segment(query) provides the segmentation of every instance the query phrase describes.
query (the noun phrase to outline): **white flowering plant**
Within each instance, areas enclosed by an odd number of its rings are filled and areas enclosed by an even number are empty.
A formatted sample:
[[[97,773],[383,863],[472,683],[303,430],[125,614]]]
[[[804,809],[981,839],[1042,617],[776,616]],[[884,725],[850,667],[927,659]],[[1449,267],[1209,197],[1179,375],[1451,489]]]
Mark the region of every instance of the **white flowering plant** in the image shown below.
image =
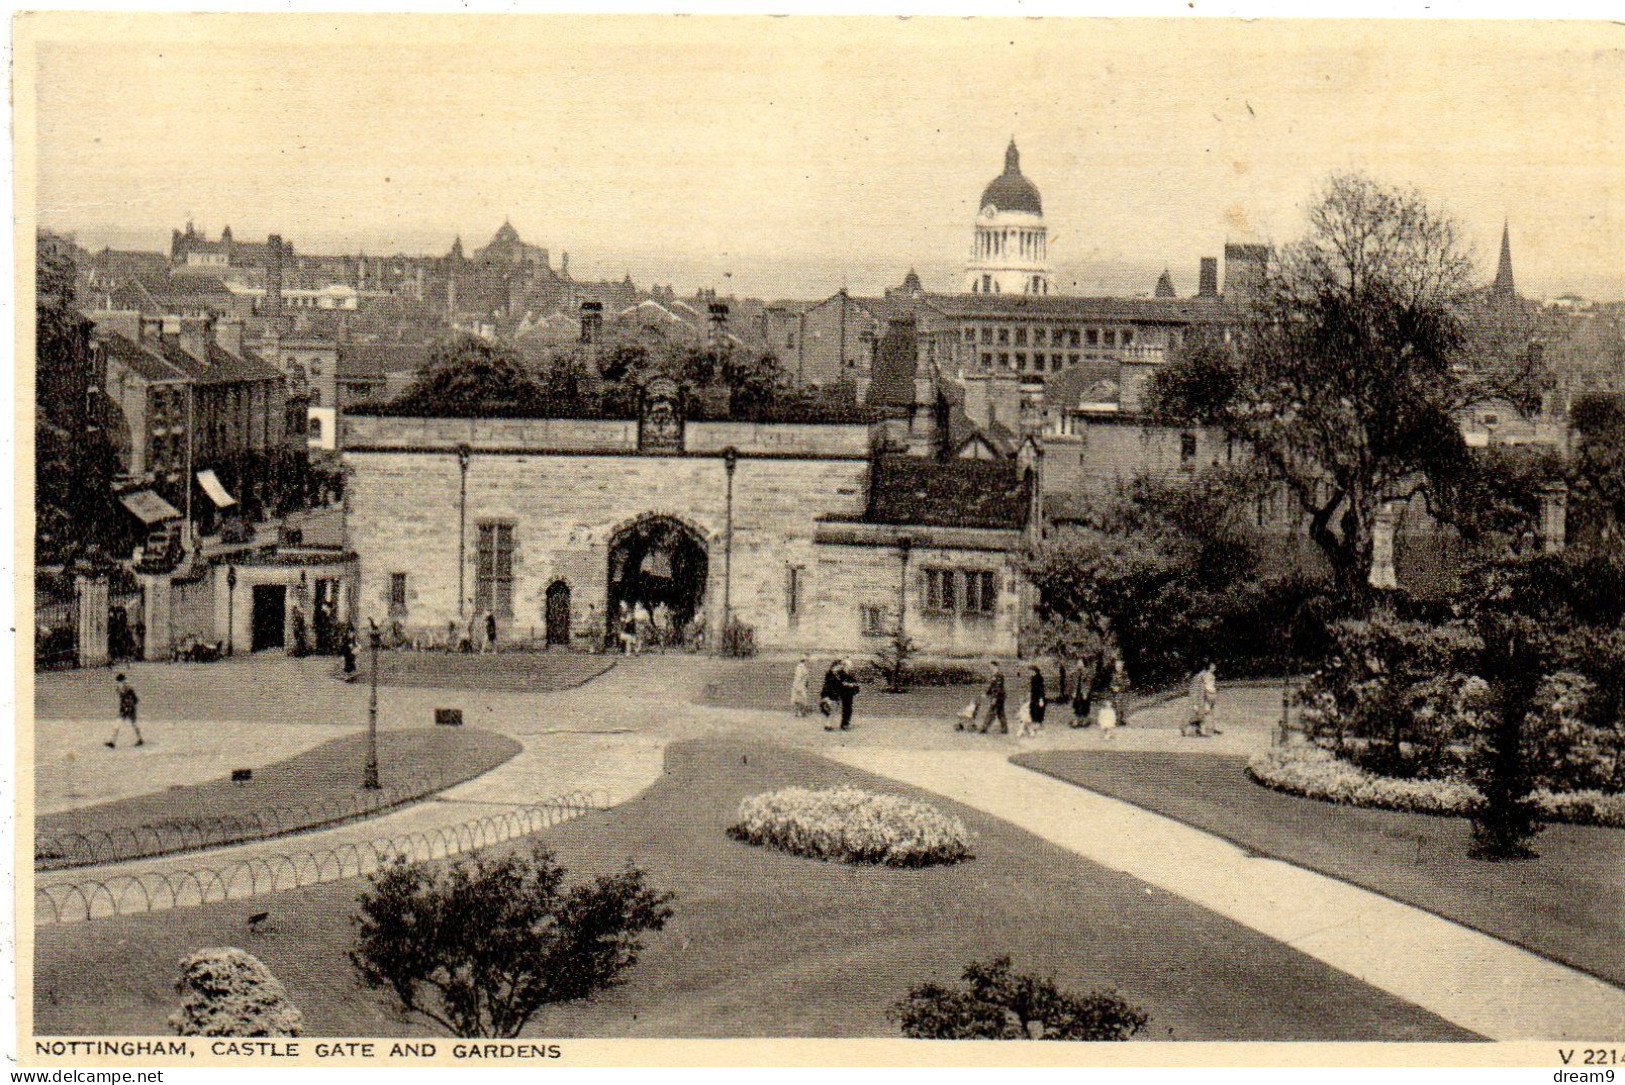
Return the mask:
[[[822,860],[910,867],[958,863],[972,858],[971,833],[961,820],[924,803],[847,786],[823,789],[790,788],[749,796],[740,802],[736,819],[727,832],[736,839]]]
[[[1463,779],[1407,779],[1377,775],[1335,756],[1331,751],[1310,744],[1280,748],[1254,756],[1247,765],[1248,776],[1262,785],[1286,793],[1345,805],[1453,816],[1471,816],[1480,808],[1483,799],[1477,789]],[[1541,818],[1548,821],[1625,828],[1625,795],[1598,790],[1556,791],[1539,787],[1529,794]]]

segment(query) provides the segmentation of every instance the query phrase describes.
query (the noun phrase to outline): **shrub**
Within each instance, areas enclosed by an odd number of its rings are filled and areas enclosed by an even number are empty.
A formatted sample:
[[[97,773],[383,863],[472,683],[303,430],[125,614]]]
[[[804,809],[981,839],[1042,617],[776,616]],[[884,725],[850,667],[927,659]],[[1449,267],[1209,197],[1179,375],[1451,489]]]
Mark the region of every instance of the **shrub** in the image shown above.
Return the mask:
[[[491,858],[478,854],[450,865],[401,861],[373,875],[360,900],[357,943],[349,958],[366,985],[391,992],[400,1011],[437,1023],[455,1036],[512,1038],[544,1005],[584,998],[615,983],[638,960],[642,932],[661,929],[672,914],[670,894],[650,888],[641,869],[632,868],[565,889],[565,871],[539,843],[530,853]]]
[[[1482,804],[1482,797],[1471,784],[1459,779],[1416,780],[1385,777],[1366,771],[1315,745],[1278,748],[1252,757],[1247,766],[1248,775],[1259,784],[1285,793],[1346,805],[1451,816],[1472,816]],[[1609,794],[1599,790],[1561,791],[1539,788],[1529,795],[1541,817],[1552,821],[1625,828],[1625,794]]]
[[[260,960],[243,950],[229,947],[201,950],[182,960],[176,991],[182,996],[181,1009],[168,1020],[176,1034],[184,1036],[282,1037],[302,1035],[304,1023],[301,1011],[293,1005],[284,986]]]
[[[889,795],[880,795],[849,787],[815,790],[792,788],[750,796],[741,801],[735,823],[727,830],[734,838],[812,858],[849,862],[865,862],[900,867],[913,867],[960,862],[971,858],[970,833],[961,820],[925,804]]]
[[[1310,678],[1300,695],[1311,736],[1333,741],[1337,748],[1373,771],[1386,776],[1437,778],[1449,774],[1456,766],[1452,748],[1473,722],[1472,713],[1483,710],[1484,685],[1468,678],[1480,643],[1467,628],[1455,624],[1438,626],[1381,612],[1366,620],[1338,622],[1332,629],[1332,652]]]
[[[1082,1041],[1124,1041],[1143,1030],[1149,1019],[1145,1012],[1107,991],[1079,995],[1059,990],[1053,980],[1013,973],[1010,957],[999,957],[988,963],[972,963],[963,971],[964,987],[956,989],[930,983],[916,986],[887,1012],[907,1037],[921,1039],[1048,1039]]]
[[[1572,671],[1560,671],[1546,677],[1536,693],[1526,732],[1536,767],[1535,784],[1554,791],[1609,790],[1618,773],[1618,735],[1587,720],[1587,709],[1597,696],[1596,685],[1585,676]]]

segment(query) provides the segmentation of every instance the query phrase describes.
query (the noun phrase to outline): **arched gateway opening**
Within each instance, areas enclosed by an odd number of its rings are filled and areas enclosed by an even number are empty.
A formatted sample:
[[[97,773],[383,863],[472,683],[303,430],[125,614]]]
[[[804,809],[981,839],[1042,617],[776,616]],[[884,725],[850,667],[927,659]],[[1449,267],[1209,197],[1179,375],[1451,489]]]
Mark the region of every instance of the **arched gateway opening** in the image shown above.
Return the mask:
[[[648,645],[681,645],[688,629],[702,614],[708,575],[708,554],[704,541],[692,527],[673,517],[654,515],[640,518],[620,529],[610,540],[606,621],[612,642],[630,616],[637,622],[639,640]]]

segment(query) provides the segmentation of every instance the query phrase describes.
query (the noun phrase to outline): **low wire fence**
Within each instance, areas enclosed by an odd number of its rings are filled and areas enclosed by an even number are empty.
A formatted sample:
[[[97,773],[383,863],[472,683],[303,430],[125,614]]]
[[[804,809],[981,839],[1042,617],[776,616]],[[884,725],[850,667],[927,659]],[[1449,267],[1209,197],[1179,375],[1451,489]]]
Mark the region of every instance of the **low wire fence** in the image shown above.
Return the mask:
[[[250,810],[240,815],[168,819],[132,827],[88,828],[64,832],[35,833],[35,870],[53,870],[113,863],[240,843],[339,824],[369,816],[420,799],[468,780],[467,774],[417,774],[389,787],[304,802],[294,802]]]
[[[222,864],[174,871],[155,871],[35,886],[35,925],[64,924],[101,918],[163,911],[243,899],[370,874],[396,861],[424,861],[444,858],[510,841],[606,808],[601,791],[574,792],[540,803],[507,809],[454,825],[425,829],[390,837],[274,855],[250,857]]]

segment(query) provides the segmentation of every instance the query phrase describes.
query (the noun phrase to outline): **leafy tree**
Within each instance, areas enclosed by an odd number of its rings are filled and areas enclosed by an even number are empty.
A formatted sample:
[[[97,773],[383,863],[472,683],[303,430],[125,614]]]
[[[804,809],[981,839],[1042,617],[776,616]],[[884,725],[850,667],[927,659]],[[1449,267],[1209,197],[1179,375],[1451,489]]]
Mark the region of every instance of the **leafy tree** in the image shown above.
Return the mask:
[[[772,353],[756,354],[746,351],[730,351],[723,356],[718,373],[721,383],[729,389],[730,412],[736,414],[760,407],[792,389],[792,382]]]
[[[1515,542],[1538,531],[1543,491],[1549,486],[1563,480],[1565,469],[1561,457],[1553,451],[1524,447],[1498,447],[1471,449],[1463,447],[1458,455],[1436,463],[1428,498],[1434,517],[1453,526],[1467,543],[1485,546],[1500,540],[1503,545]]]
[[[36,560],[42,563],[86,561],[99,565],[129,542],[121,533],[122,515],[111,490],[119,464],[109,433],[118,410],[101,391],[91,392],[91,324],[75,307],[77,269],[72,247],[55,236],[41,235],[36,244],[36,325],[35,526]]]
[[[546,397],[542,386],[515,350],[468,334],[436,344],[422,373],[395,405],[437,415],[464,417],[535,409]]]
[[[1217,423],[1248,444],[1259,461],[1292,493],[1309,517],[1309,535],[1329,562],[1339,597],[1362,609],[1368,602],[1375,516],[1384,501],[1414,495],[1443,465],[1460,464],[1463,441],[1454,416],[1463,405],[1514,391],[1527,372],[1510,372],[1503,357],[1475,366],[1463,310],[1469,296],[1471,266],[1450,220],[1428,207],[1420,193],[1385,188],[1362,175],[1334,176],[1309,211],[1307,236],[1273,256],[1250,312],[1234,341],[1197,337],[1186,352],[1153,378],[1149,395],[1156,414],[1170,420],[1204,419]]]
[[[1212,471],[1189,485],[1139,478],[1116,499],[1102,504],[1083,526],[1053,533],[1023,555],[1023,572],[1040,592],[1040,621],[1075,624],[1116,642],[1131,673],[1144,682],[1167,678],[1189,669],[1196,656],[1214,651],[1217,629],[1257,584],[1257,553],[1239,524],[1239,511],[1254,483],[1250,476]]]
[[[974,962],[963,970],[964,987],[954,988],[932,983],[915,986],[887,1012],[906,1037],[921,1039],[1042,1039],[1083,1041],[1126,1041],[1143,1030],[1150,1019],[1144,1011],[1109,992],[1078,994],[1061,990],[1052,979],[1014,973],[1011,958],[1004,955],[986,963]]]
[[[650,887],[643,872],[635,868],[565,888],[565,870],[540,843],[529,853],[494,858],[479,854],[451,865],[399,862],[372,876],[361,897],[356,946],[348,956],[367,986],[389,991],[402,1013],[418,1015],[461,1037],[514,1037],[544,1005],[585,998],[614,984],[638,959],[642,932],[662,929],[672,915],[671,894]]]
[[[1617,537],[1618,525],[1625,522],[1625,395],[1597,393],[1579,398],[1572,408],[1571,419],[1579,438],[1572,474],[1572,507],[1579,522],[1590,525],[1600,536],[1605,531],[1610,538]]]
[[[918,644],[907,632],[900,621],[895,625],[888,640],[878,651],[876,664],[877,668],[886,680],[888,692],[897,693],[907,692],[908,663],[918,652]]]

